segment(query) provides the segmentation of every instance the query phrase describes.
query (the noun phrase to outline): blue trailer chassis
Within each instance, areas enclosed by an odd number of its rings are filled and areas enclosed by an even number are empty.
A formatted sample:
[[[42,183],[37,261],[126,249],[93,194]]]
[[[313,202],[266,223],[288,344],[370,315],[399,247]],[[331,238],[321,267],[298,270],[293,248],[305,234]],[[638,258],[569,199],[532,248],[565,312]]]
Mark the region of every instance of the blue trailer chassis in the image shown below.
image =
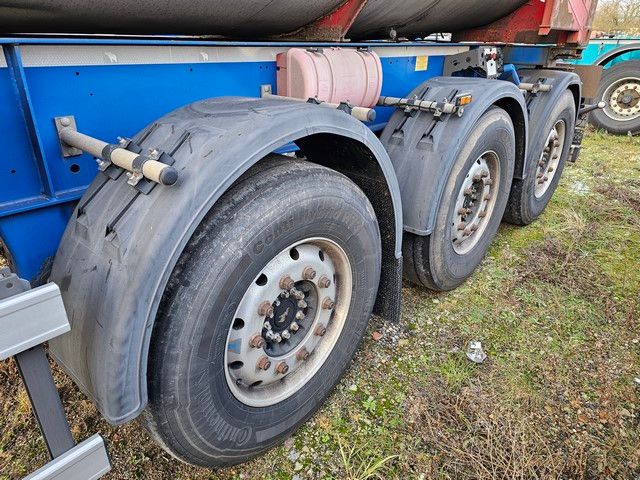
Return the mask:
[[[161,39],[1,38],[0,66],[0,123],[4,139],[4,157],[0,171],[0,237],[12,269],[21,277],[38,284],[46,280],[46,273],[74,207],[98,171],[94,159],[88,155],[66,158],[62,156],[53,118],[57,116],[73,115],[83,133],[109,141],[133,135],[155,119],[172,110],[200,99],[223,96],[260,96],[260,86],[266,84],[276,88],[276,54],[292,47],[321,47],[330,45],[302,43],[249,43],[206,41],[167,38]],[[469,45],[430,42],[400,43],[372,42],[345,46],[373,48],[381,57],[384,75],[382,95],[402,97],[425,80],[443,73],[445,56],[474,48]],[[526,66],[544,55],[545,46],[512,48],[511,57]],[[393,108],[378,108],[376,122],[368,126],[375,131],[383,130]]]

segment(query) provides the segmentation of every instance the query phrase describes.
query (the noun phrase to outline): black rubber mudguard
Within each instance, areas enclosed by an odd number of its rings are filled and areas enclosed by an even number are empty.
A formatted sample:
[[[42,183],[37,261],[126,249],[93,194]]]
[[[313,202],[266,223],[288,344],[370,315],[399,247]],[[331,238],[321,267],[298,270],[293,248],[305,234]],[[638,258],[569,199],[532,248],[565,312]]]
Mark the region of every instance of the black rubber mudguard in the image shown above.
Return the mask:
[[[526,162],[538,162],[542,151],[539,147],[540,139],[547,138],[548,132],[542,131],[546,120],[562,95],[567,89],[571,89],[576,103],[576,112],[580,111],[581,92],[582,84],[580,78],[576,73],[564,71],[544,69],[536,69],[526,70],[518,70],[521,81],[534,84],[539,83],[553,86],[550,91],[527,95],[526,99],[527,109],[529,113],[529,136],[531,140]],[[516,171],[516,178],[521,179],[525,178],[524,174],[519,175]]]
[[[54,263],[51,279],[60,286],[68,315],[72,324],[71,332],[51,342],[51,353],[93,401],[109,422],[119,424],[134,418],[144,409],[147,401],[147,380],[146,373],[149,343],[158,305],[173,267],[195,229],[212,206],[238,178],[259,160],[291,142],[317,134],[346,138],[365,147],[378,162],[386,180],[395,217],[395,256],[401,259],[401,200],[392,165],[380,142],[368,128],[344,112],[305,103],[243,98],[222,98],[201,101],[176,110],[153,123],[132,139],[143,149],[156,148],[171,155],[180,177],[173,187],[156,186],[147,196],[130,186],[125,175],[111,177],[99,174],[80,202],[66,230]]]
[[[404,230],[422,236],[431,234],[442,193],[454,162],[467,137],[480,117],[493,105],[504,107],[513,119],[517,138],[517,162],[522,163],[526,150],[528,123],[523,93],[511,82],[473,78],[449,77],[437,77],[427,81],[414,90],[408,97],[440,102],[444,100],[453,101],[458,94],[469,93],[473,98],[472,103],[465,107],[462,117],[454,114],[437,117],[431,112],[407,113],[400,110],[395,112],[382,134],[381,140],[388,152],[395,169],[403,200]]]

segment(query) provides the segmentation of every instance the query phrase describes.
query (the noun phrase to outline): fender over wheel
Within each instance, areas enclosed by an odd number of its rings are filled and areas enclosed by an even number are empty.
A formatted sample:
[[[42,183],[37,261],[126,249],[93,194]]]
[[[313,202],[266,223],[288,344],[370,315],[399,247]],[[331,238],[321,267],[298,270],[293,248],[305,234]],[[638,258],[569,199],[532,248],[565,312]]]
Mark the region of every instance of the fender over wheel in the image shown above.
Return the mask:
[[[533,222],[543,213],[557,188],[561,176],[569,156],[575,127],[576,109],[573,95],[570,90],[565,90],[559,98],[548,116],[539,120],[545,124],[538,131],[542,134],[532,139],[523,179],[514,179],[508,203],[504,217],[505,221],[517,225],[527,225]]]
[[[347,367],[364,332],[375,301],[381,269],[380,233],[374,211],[365,194],[342,174],[308,162],[278,157],[263,161],[228,191],[201,223],[180,258],[164,294],[154,328],[148,368],[149,404],[143,420],[156,440],[173,455],[186,462],[209,467],[220,467],[244,462],[281,442],[320,407]]]
[[[506,205],[513,176],[515,159],[515,136],[513,124],[508,114],[500,108],[492,107],[480,117],[456,158],[438,208],[435,227],[431,235],[423,236],[407,233],[403,245],[405,275],[413,282],[440,291],[451,290],[463,283],[474,271],[483,259],[497,231]]]

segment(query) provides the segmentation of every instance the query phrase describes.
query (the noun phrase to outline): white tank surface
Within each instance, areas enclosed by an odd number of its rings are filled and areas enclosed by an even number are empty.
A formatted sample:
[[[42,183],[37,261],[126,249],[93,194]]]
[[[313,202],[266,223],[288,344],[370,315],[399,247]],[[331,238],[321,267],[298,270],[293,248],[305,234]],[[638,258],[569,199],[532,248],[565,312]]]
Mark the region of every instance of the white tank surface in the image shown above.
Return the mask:
[[[399,1],[379,0],[369,0],[355,21],[349,33],[351,38],[388,38],[391,30],[395,30],[398,36],[411,38],[424,36],[432,33],[455,32],[486,25],[511,13],[528,1],[526,0],[403,0]]]
[[[346,2],[343,0],[86,0],[0,0],[0,33],[52,33],[117,34],[158,34],[221,35],[229,38],[253,40],[289,34],[311,24],[329,14]],[[484,25],[503,17],[524,4],[528,0],[368,0],[347,36],[353,40],[388,38],[392,29],[400,36],[415,37],[437,32],[453,32]],[[296,40],[295,34],[287,36],[288,40]]]

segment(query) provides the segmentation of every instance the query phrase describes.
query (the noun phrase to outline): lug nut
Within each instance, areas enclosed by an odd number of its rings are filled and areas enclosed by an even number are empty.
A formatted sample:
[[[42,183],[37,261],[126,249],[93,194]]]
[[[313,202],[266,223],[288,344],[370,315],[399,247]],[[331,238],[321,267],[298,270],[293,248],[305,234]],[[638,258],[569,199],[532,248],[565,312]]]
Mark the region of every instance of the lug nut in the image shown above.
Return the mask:
[[[458,210],[458,214],[463,216],[467,214],[468,212],[468,210],[467,209],[463,207]]]
[[[307,349],[303,347],[296,355],[297,360],[300,361],[305,361],[309,359],[310,354]]]
[[[472,232],[473,232],[477,231],[479,227],[478,228],[478,224],[474,224],[470,227]]]
[[[465,194],[463,195],[471,195],[473,192],[474,191],[470,188],[466,188],[463,193]]]
[[[486,202],[487,201],[491,200],[491,198],[492,198],[490,194],[486,194],[483,198]]]
[[[335,303],[334,302],[331,298],[328,297],[324,299],[322,304],[322,308],[326,310],[331,310],[335,307]]]
[[[279,285],[281,289],[285,290],[289,290],[293,288],[295,285],[294,281],[288,274],[280,279]]]
[[[483,218],[486,217],[487,213],[487,212],[488,211],[484,210],[480,212],[479,211],[478,216],[479,218]]]
[[[470,228],[468,228],[464,230],[463,235],[465,237],[467,237],[471,235],[472,231]]]
[[[315,327],[314,332],[314,334],[317,336],[324,336],[326,333],[326,328],[323,324],[319,324]]]
[[[298,308],[302,308],[301,309],[307,308],[308,305],[306,301],[303,300],[299,300],[297,304]]]
[[[268,357],[265,356],[261,358],[260,359],[257,364],[257,369],[260,370],[266,371],[267,370],[271,367],[271,362]]]
[[[331,281],[327,276],[323,275],[324,276],[321,276],[318,282],[318,286],[321,288],[327,288],[331,285]]]
[[[313,280],[316,276],[316,272],[314,268],[309,266],[305,267],[302,273],[302,275],[303,279],[308,280]]]
[[[298,323],[294,321],[290,324],[289,329],[290,330],[295,333],[296,332],[298,331],[300,327],[299,327]]]
[[[265,342],[264,338],[260,335],[258,334],[254,334],[251,338],[249,343],[252,348],[258,348],[256,349],[262,348],[265,346]]]
[[[291,290],[291,294],[295,299],[299,300],[303,300],[305,297],[303,292],[294,288],[292,289]]]
[[[281,335],[283,339],[287,340],[291,338],[291,333],[287,330],[285,330],[281,332]]]
[[[279,362],[276,367],[276,372],[283,375],[287,373],[289,369],[289,367],[286,362],[282,361],[283,362]]]
[[[260,304],[258,311],[258,315],[268,317],[273,319],[274,314],[274,310],[270,302],[266,301],[265,301]]]
[[[480,181],[482,177],[480,174],[475,174],[472,178],[473,181],[476,182]]]
[[[485,170],[481,173],[482,178],[485,178],[489,176],[489,171]]]
[[[461,223],[457,226],[457,230],[461,231],[465,229],[466,227],[466,223]]]
[[[303,320],[305,317],[305,315],[303,311],[298,311],[295,316],[296,320]]]
[[[276,343],[280,343],[282,340],[282,339],[281,335],[270,330],[266,333],[266,335],[267,339],[271,341]]]

